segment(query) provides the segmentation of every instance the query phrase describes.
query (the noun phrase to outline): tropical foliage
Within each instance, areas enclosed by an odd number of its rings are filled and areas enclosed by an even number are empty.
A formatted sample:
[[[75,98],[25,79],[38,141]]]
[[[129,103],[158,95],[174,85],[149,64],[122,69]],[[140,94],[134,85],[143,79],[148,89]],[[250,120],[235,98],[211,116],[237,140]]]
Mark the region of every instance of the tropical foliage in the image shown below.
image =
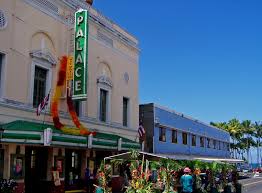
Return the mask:
[[[257,162],[260,163],[260,159],[261,155],[260,148],[262,144],[261,142],[262,132],[262,123],[256,122],[253,123],[249,120],[240,121],[236,119],[232,119],[227,122],[211,122],[210,124],[226,131],[230,134],[232,141],[231,146],[230,144],[232,154],[234,158],[238,158],[245,159],[250,162],[255,160],[250,160],[250,148],[253,147],[257,148]]]
[[[229,177],[235,170],[235,166],[224,163],[210,162],[204,162],[197,160],[180,160],[162,159],[155,161],[149,161],[145,159],[143,155],[139,155],[138,151],[132,151],[130,159],[126,160],[111,160],[109,164],[116,165],[128,165],[128,169],[130,170],[131,176],[128,183],[125,188],[125,193],[151,193],[156,192],[173,193],[177,193],[180,186],[180,179],[183,174],[183,169],[187,167],[191,168],[192,174],[194,177],[196,184],[194,188],[197,192],[201,193],[216,192],[224,192],[224,190],[230,183],[234,186],[229,187],[235,187],[237,181]],[[104,192],[109,192],[108,184],[106,181],[110,180],[110,174],[111,170],[108,165],[102,165],[100,171],[103,171],[101,177],[101,183],[98,185],[103,188]],[[203,175],[206,179],[203,184]]]

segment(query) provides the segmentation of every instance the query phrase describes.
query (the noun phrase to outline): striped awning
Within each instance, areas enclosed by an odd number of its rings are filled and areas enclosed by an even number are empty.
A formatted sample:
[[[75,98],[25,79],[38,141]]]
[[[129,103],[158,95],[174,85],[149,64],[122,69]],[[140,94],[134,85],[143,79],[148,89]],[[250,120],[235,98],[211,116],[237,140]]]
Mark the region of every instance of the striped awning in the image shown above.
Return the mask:
[[[47,127],[52,129],[52,137],[51,146],[64,146],[77,147],[97,149],[122,150],[136,149],[140,149],[140,144],[134,141],[116,135],[104,133],[98,133],[94,136],[85,137],[87,136],[74,135],[66,134],[57,129],[52,125],[26,121],[19,120],[1,125],[0,142],[3,143],[12,143],[27,144],[31,144],[44,145],[44,131]]]

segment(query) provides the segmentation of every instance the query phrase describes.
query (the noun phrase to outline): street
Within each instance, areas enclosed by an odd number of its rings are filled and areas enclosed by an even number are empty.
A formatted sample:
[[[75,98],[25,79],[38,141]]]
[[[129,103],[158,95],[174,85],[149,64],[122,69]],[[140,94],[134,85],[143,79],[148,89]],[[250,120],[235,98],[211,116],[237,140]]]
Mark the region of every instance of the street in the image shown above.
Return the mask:
[[[261,175],[258,177],[254,178],[254,177],[246,179],[241,180],[239,181],[242,185],[242,192],[245,193],[262,193],[262,177]]]

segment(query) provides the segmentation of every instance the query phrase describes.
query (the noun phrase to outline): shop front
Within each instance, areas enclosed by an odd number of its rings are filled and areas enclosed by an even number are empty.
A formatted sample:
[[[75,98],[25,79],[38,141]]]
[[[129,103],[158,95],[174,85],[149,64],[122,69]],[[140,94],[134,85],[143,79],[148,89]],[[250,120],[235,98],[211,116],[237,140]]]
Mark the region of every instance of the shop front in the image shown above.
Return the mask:
[[[2,125],[1,136],[0,140],[1,146],[0,151],[1,155],[0,160],[0,176],[6,179],[15,179],[18,184],[16,191],[18,193],[23,192],[30,193],[41,192],[45,193],[52,192],[64,192],[72,190],[82,190],[91,191],[92,185],[95,181],[96,171],[104,157],[116,154],[118,152],[126,151],[130,149],[140,149],[140,144],[125,138],[115,135],[103,133],[98,133],[94,136],[90,135],[86,136],[71,135],[65,134],[50,125],[32,122],[18,120],[13,122]]]

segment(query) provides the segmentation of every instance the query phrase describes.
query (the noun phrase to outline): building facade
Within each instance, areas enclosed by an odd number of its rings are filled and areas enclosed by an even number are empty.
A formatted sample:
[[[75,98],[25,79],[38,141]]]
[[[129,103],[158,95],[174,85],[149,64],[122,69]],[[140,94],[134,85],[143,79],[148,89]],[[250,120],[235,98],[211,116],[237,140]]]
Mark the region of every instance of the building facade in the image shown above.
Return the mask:
[[[84,178],[86,168],[93,170],[104,156],[132,148],[140,148],[139,144],[134,141],[137,133],[139,115],[138,94],[138,65],[139,55],[138,40],[92,7],[82,0],[0,0],[0,114],[1,130],[0,141],[1,145],[0,152],[0,178],[15,178],[19,184],[19,190],[29,192],[40,192],[42,184],[52,181],[52,169],[59,169],[61,181],[65,185],[65,189],[76,188],[77,181]],[[97,132],[97,136],[77,136],[65,134],[53,127],[49,104],[45,112],[36,117],[36,109],[41,100],[51,91],[52,97],[57,79],[57,72],[59,68],[59,58],[64,55],[73,55],[74,47],[74,13],[80,8],[87,9],[89,13],[88,66],[87,101],[75,102],[75,108],[81,122],[88,128]],[[60,117],[62,122],[67,125],[72,126],[66,105],[66,87],[60,100]],[[52,137],[49,146],[44,146],[46,129],[51,127]]]
[[[145,149],[150,152],[158,154],[172,154],[179,159],[190,158],[190,156],[209,157],[229,158],[230,156],[229,146],[230,142],[230,137],[229,133],[194,119],[189,117],[185,115],[155,104],[152,103],[148,104],[144,104],[140,105],[140,119],[142,122],[146,132]]]

